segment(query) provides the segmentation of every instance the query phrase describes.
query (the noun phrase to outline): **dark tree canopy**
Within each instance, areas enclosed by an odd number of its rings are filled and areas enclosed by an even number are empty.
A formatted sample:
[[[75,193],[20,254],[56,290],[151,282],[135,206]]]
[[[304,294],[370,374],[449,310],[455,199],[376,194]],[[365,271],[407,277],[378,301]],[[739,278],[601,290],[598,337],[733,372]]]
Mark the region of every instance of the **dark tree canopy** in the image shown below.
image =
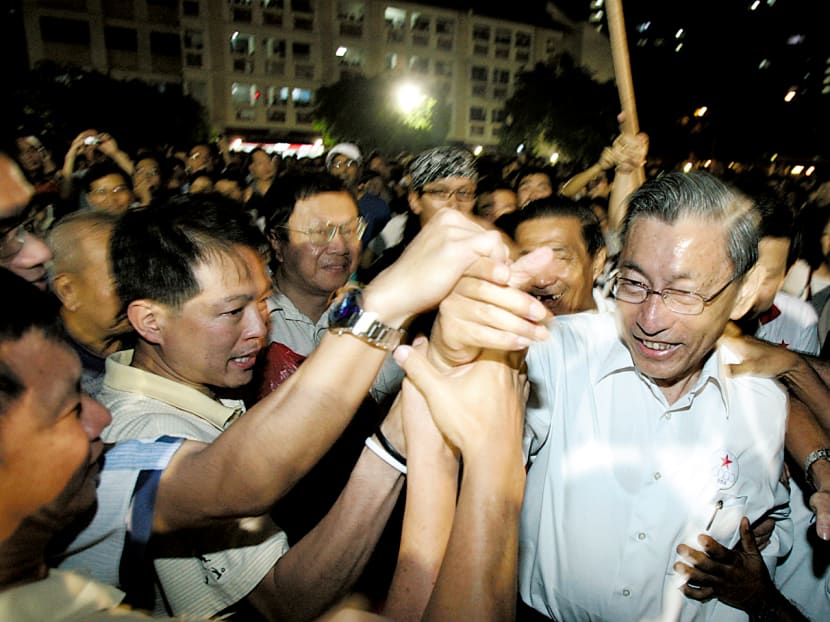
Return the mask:
[[[343,141],[353,141],[367,147],[378,147],[387,152],[408,151],[418,151],[444,143],[448,132],[450,115],[449,107],[441,97],[427,92],[427,103],[406,117],[399,108],[395,90],[400,83],[385,76],[371,77],[355,76],[344,78],[333,84],[320,88],[315,95],[315,128],[322,133],[327,144]]]
[[[513,96],[506,102],[505,111],[507,122],[502,134],[501,145],[506,153],[514,153],[520,143],[532,148],[541,141],[556,144],[565,159],[578,163],[587,164],[596,160],[604,147],[608,145],[618,130],[616,117],[620,107],[613,82],[598,83],[568,55],[564,54],[546,63],[539,63],[530,70],[518,74]]]
[[[8,115],[5,121],[17,131],[21,129],[39,134],[57,145],[68,144],[79,132],[91,128],[111,133],[123,149],[132,150],[142,147],[169,144],[189,145],[207,137],[208,129],[204,108],[191,97],[182,94],[181,87],[168,85],[163,88],[137,80],[121,81],[98,72],[49,62],[40,64],[36,69],[24,74],[7,95]]]

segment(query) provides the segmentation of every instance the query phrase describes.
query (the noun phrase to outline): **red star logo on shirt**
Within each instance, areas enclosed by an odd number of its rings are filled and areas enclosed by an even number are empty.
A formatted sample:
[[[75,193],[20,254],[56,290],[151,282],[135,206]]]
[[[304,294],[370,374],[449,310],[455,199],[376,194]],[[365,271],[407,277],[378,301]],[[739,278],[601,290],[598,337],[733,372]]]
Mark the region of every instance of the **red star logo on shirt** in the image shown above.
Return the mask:
[[[722,458],[722,465],[720,466],[728,468],[729,465],[733,463],[733,461],[729,458],[728,454]]]
[[[787,348],[790,344],[782,340],[780,344],[782,347]]]

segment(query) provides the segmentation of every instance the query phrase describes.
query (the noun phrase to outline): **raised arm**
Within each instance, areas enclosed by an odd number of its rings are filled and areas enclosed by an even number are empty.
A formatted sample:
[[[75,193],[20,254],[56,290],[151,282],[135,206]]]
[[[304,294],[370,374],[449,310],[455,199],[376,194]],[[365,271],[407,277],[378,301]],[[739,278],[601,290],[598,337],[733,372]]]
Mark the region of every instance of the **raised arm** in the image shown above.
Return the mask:
[[[158,531],[167,531],[233,516],[245,516],[264,512],[318,461],[344,430],[384,360],[386,352],[350,335],[327,334],[317,349],[279,389],[258,403],[208,447],[188,443],[180,450],[163,475],[158,494],[154,527]],[[453,288],[463,273],[475,274],[477,278],[500,285],[508,280],[510,271],[505,263],[506,251],[497,232],[487,232],[454,210],[443,210],[433,218],[396,263],[376,278],[365,290],[364,310],[378,313],[379,320],[393,327],[401,327],[414,315],[435,306]],[[222,477],[205,477],[205,473],[221,473]]]
[[[402,550],[419,549],[419,543],[448,542],[442,559],[433,558],[424,567],[431,571],[440,562],[440,568],[423,616],[424,620],[511,620],[515,615],[515,598],[517,591],[518,521],[524,492],[525,472],[521,448],[524,406],[524,380],[513,366],[519,359],[515,356],[509,365],[504,353],[486,352],[474,363],[456,368],[445,376],[431,365],[422,353],[406,347],[396,351],[396,360],[406,369],[409,381],[419,389],[415,399],[425,399],[433,419],[449,446],[458,449],[464,462],[460,494],[451,527],[446,519],[425,524],[426,529],[404,533],[414,542],[402,542]],[[392,593],[403,593],[419,605],[428,597],[423,592],[416,598],[404,588]],[[419,581],[415,587],[424,589],[428,583]],[[407,513],[419,512],[419,508],[407,507]],[[411,610],[409,619],[417,619],[417,611]],[[406,580],[404,575],[397,574],[396,579]]]

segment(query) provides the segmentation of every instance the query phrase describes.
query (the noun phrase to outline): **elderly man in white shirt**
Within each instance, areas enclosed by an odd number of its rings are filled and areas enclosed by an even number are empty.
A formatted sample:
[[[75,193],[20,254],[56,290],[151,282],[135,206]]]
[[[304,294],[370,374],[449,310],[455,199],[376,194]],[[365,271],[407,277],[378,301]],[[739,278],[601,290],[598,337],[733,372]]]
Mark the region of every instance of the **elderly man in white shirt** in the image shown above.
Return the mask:
[[[616,321],[611,314],[580,314],[557,319],[550,325],[551,339],[531,346],[527,360],[533,390],[527,410],[526,435],[531,457],[521,521],[519,560],[520,597],[537,611],[559,620],[715,620],[746,619],[746,614],[717,600],[704,601],[709,593],[685,579],[696,571],[693,549],[702,548],[697,535],[706,533],[729,548],[738,541],[741,517],[754,521],[766,516],[786,516],[787,491],[780,483],[787,412],[787,397],[775,382],[758,378],[731,378],[723,369],[736,358],[715,345],[728,321],[742,316],[754,300],[757,281],[750,271],[758,256],[757,222],[748,199],[706,173],[671,174],[647,183],[630,198],[622,233],[623,246],[613,292],[617,301]],[[472,335],[458,319],[440,315],[432,341],[433,352],[452,365],[472,359],[487,339]],[[768,567],[791,546],[791,525],[781,520],[763,554]],[[449,310],[461,302],[461,293],[442,305]],[[470,316],[482,313],[466,300]]]

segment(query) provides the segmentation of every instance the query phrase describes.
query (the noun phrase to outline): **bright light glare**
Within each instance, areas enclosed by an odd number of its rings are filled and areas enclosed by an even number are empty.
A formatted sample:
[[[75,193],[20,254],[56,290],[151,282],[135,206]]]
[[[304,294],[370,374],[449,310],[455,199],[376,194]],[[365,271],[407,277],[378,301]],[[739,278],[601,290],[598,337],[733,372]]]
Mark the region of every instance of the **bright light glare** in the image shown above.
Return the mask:
[[[711,165],[713,160],[709,159],[704,162],[704,168],[709,168]]]
[[[804,170],[804,166],[802,165],[796,165],[791,168],[790,174],[796,176],[801,174]]]
[[[702,117],[706,115],[708,111],[708,107],[707,106],[703,106],[698,108],[694,111],[694,116],[697,117]]]
[[[476,156],[482,155],[481,154],[483,151],[483,147],[482,145],[478,145],[474,148],[473,153]]]
[[[337,57],[344,57],[348,50],[348,48],[344,46],[339,46],[336,51],[336,53],[335,53]]]
[[[796,94],[796,92],[794,89],[790,89],[787,93],[784,98],[784,101],[789,103],[793,100]]]
[[[778,157],[778,154],[776,153],[772,155],[770,159],[770,162],[775,162]]]
[[[404,113],[408,114],[412,112],[421,105],[425,101],[426,97],[419,87],[410,83],[405,83],[398,88],[397,97],[398,106]]]
[[[557,163],[560,156],[559,152],[553,152],[550,157],[550,160],[549,158],[551,164],[555,164]]]
[[[805,172],[804,171],[805,176],[812,176],[816,169],[815,166],[811,165],[811,166],[807,168]]]
[[[756,0],[750,5],[749,10],[752,11],[756,11],[760,4],[760,1],[758,0]]]
[[[520,144],[517,148],[516,152],[519,154],[524,150],[525,146],[524,144]]]
[[[693,165],[691,162],[687,161],[688,162],[685,162],[682,168],[683,172],[685,173],[689,173],[692,169]]]

